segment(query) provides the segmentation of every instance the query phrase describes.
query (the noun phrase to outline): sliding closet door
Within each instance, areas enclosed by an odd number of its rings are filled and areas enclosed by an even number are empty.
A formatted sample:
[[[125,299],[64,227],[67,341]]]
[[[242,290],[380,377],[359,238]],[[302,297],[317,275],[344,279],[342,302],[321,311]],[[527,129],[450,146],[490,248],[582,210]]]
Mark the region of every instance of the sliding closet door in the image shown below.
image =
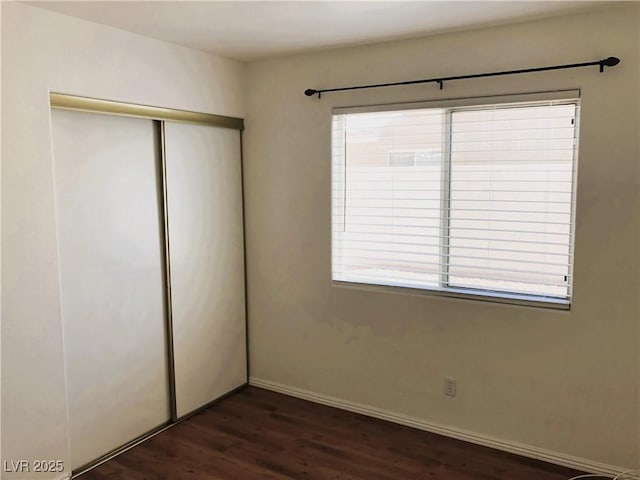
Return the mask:
[[[164,303],[162,226],[158,137],[155,123],[150,120],[57,110],[52,110],[56,201],[66,376],[67,385],[72,468],[76,469],[166,422],[169,418],[168,384]]]
[[[171,291],[177,413],[180,417],[212,401],[246,382],[246,360],[241,160],[239,131],[209,126],[166,122],[165,137],[171,278]]]

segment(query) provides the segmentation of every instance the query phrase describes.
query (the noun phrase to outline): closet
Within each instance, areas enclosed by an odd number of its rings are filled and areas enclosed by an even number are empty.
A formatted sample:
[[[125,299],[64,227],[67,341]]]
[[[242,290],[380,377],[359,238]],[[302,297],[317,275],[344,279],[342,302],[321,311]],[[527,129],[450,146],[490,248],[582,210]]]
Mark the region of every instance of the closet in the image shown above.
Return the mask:
[[[241,119],[51,94],[55,193],[69,429],[72,469],[76,474],[194,412],[247,383],[243,216],[241,150]]]

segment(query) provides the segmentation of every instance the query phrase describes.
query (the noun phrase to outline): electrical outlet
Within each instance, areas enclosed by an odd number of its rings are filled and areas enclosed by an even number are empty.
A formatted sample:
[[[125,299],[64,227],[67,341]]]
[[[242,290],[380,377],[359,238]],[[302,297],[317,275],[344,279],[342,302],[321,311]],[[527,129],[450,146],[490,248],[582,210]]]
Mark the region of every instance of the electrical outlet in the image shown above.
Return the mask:
[[[444,394],[447,396],[455,397],[457,392],[457,383],[455,379],[451,378],[445,378],[444,383]]]

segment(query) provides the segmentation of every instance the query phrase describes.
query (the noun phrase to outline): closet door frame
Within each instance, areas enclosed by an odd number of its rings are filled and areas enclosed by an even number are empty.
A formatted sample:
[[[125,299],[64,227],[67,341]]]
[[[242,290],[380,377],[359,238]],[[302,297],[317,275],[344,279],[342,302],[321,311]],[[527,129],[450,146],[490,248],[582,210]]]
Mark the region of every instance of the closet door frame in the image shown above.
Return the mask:
[[[249,381],[248,334],[246,258],[246,237],[243,233],[244,301],[245,319],[245,347],[247,367],[245,383],[237,388],[185,415],[178,417],[177,413],[171,290],[171,275],[167,177],[165,138],[165,121],[191,123],[238,130],[240,143],[241,203],[243,232],[246,233],[242,135],[244,128],[244,120],[240,118],[130,103],[50,92],[50,105],[52,109],[58,109],[147,119],[154,120],[160,142],[161,203],[160,208],[163,219],[162,228],[164,284],[165,321],[168,381],[170,420],[164,424],[143,434],[127,443],[78,468],[72,472],[72,479],[88,471],[180,422],[198,413],[221,399],[247,385]]]

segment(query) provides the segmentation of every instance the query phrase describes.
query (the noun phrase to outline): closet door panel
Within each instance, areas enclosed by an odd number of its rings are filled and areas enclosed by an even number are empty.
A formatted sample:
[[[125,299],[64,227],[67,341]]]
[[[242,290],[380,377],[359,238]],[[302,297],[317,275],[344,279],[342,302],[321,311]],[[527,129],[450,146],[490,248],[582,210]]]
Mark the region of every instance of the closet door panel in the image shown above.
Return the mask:
[[[56,207],[59,250],[62,309],[72,468],[76,469],[160,425],[169,420],[168,384],[164,298],[163,248],[161,233],[159,150],[154,121],[59,110],[52,110],[53,127]]]
[[[171,288],[177,413],[180,417],[246,383],[246,345],[241,168],[239,131],[209,126],[166,122],[165,137],[171,278]]]

